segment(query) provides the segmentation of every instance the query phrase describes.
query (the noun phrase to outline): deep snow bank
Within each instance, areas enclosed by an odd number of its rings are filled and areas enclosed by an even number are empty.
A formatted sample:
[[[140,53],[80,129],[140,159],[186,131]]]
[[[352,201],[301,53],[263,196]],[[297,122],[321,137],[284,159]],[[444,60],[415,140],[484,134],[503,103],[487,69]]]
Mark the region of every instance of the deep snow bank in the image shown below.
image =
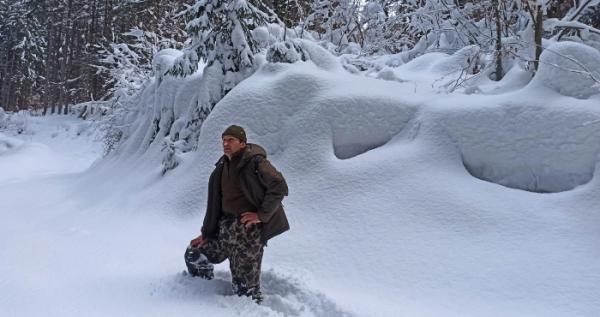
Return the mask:
[[[340,79],[336,74],[323,71],[308,62],[303,65],[270,64],[266,66],[249,81],[244,82],[238,90],[243,92],[229,95],[220,103],[233,106],[220,107],[216,109],[218,117],[235,122],[236,118],[249,118],[253,123],[249,128],[251,134],[260,136],[274,152],[305,150],[307,154],[321,151],[320,143],[325,143],[341,159],[350,158],[383,145],[403,130],[415,114],[416,106],[410,102],[396,100],[391,85],[376,86],[373,81],[367,81],[365,85],[356,84],[349,80],[344,85],[331,83]],[[204,144],[215,143],[210,137],[219,137],[220,129],[209,126],[203,129],[207,135],[202,137]],[[221,110],[234,113],[220,114]],[[315,139],[319,140],[317,144],[313,144]],[[310,148],[303,148],[304,144]]]
[[[444,109],[445,115],[439,122],[456,141],[465,166],[470,173],[479,178],[509,187],[536,192],[557,192],[569,190],[586,183],[592,179],[596,167],[600,162],[600,125],[591,123],[600,118],[600,112],[592,101],[577,103],[571,100],[564,98],[555,103],[545,102],[545,97],[529,90],[514,94],[514,102],[510,97],[482,100],[476,100],[454,105],[452,109]]]
[[[199,77],[171,83],[163,82],[157,90],[145,92],[140,102],[151,104],[147,117],[135,122],[123,147],[87,174],[95,187],[104,178],[102,193],[133,193],[134,197],[89,198],[117,202],[126,209],[187,220],[179,243],[183,244],[200,230],[207,178],[221,152],[220,137],[224,128],[233,123],[246,127],[250,141],[264,145],[272,162],[286,175],[291,193],[284,201],[293,230],[268,244],[263,267],[300,278],[327,298],[326,302],[360,316],[530,316],[534,315],[593,316],[600,312],[600,276],[597,249],[599,182],[596,178],[600,111],[591,100],[580,100],[555,94],[544,88],[532,86],[517,92],[492,96],[436,94],[430,83],[419,87],[409,81],[385,81],[349,75],[337,69],[323,68],[309,62],[292,64],[269,64],[231,91],[215,108],[201,128],[198,151],[185,153],[178,168],[161,177],[162,140],[170,131],[157,120],[153,126],[144,121],[157,117],[174,119],[186,112]],[[445,55],[442,62],[425,56],[414,63],[438,65],[422,72],[422,80],[434,78],[442,72],[459,69],[448,65],[455,59],[458,67],[466,62],[463,55],[454,59]],[[182,269],[180,246],[174,242],[162,251],[177,258],[167,261],[176,270]],[[400,79],[417,75],[422,66],[407,64],[394,72]],[[511,188],[533,191],[566,191],[546,196]],[[105,173],[130,180],[125,184],[115,183]]]
[[[593,100],[578,101],[558,96],[551,102],[547,99],[550,95],[532,85],[518,92],[494,97],[453,95],[441,96],[411,93],[411,84],[368,80],[354,77],[341,81],[341,74],[322,71],[308,63],[304,65],[268,64],[250,80],[242,84],[237,92],[226,97],[222,104],[227,105],[215,111],[235,111],[221,116],[234,122],[238,118],[251,118],[250,132],[265,138],[268,147],[278,152],[291,148],[296,152],[300,146],[307,153],[322,153],[324,148],[331,149],[338,159],[347,159],[384,145],[397,135],[397,139],[413,139],[425,121],[434,139],[449,137],[468,172],[478,178],[505,186],[535,192],[554,192],[567,191],[592,180],[600,152],[600,128],[595,121],[600,119],[600,111]],[[421,69],[428,57],[424,56],[404,65],[404,69]],[[443,58],[441,63],[425,63],[450,68],[451,60],[457,60],[458,66],[465,62],[463,58]],[[205,130],[217,139],[220,130],[209,126]],[[205,136],[204,143],[211,143]]]
[[[595,221],[600,216],[589,212],[598,183],[590,182],[597,163],[600,135],[600,127],[588,122],[600,118],[600,109],[593,108],[593,102],[566,98],[548,99],[533,88],[498,96],[437,95],[430,93],[415,93],[412,84],[377,80],[324,71],[309,64],[269,65],[237,87],[220,102],[204,125],[200,137],[203,149],[189,166],[211,166],[220,154],[220,133],[233,122],[247,128],[249,139],[266,147],[275,165],[281,168],[290,185],[290,196],[285,201],[292,224],[292,231],[273,243],[265,259],[279,270],[299,271],[338,303],[359,315],[490,316],[551,314],[574,316],[600,311],[599,304],[584,294],[600,294],[600,289],[586,277],[591,272],[598,278],[597,260],[592,254],[595,225],[581,227],[580,221]],[[469,171],[478,177],[510,187],[534,191],[563,191],[588,182],[587,186],[570,196],[545,197],[479,181]],[[587,214],[583,218],[573,217],[572,212]],[[578,246],[574,249],[562,248],[571,243]],[[578,266],[574,272],[563,271]]]

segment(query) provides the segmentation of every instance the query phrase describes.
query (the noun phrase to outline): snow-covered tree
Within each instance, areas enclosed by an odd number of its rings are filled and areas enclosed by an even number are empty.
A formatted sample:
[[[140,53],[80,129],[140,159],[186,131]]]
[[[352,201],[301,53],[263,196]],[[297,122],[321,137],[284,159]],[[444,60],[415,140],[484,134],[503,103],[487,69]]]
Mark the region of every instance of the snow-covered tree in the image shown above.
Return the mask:
[[[99,61],[105,64],[98,69],[110,73],[111,80],[106,82],[106,85],[111,85],[109,91],[115,98],[130,97],[136,94],[151,74],[151,64],[146,61],[143,56],[134,51],[128,44],[124,43],[118,44],[109,44],[109,47],[102,51],[105,57]]]
[[[310,10],[312,0],[251,0],[252,3],[258,8],[266,13],[273,14],[277,16],[286,27],[292,28],[303,22]]]
[[[590,5],[586,7],[582,13],[582,17],[578,20],[581,22],[586,25],[590,26],[596,29],[600,29],[600,2],[596,2],[596,3]]]
[[[212,67],[216,62],[220,65],[224,78],[222,85],[222,94],[224,95],[247,76],[248,71],[254,68],[254,56],[259,50],[251,31],[260,25],[265,25],[269,17],[249,2],[245,0],[228,1],[224,0],[200,0],[190,7],[183,13],[188,17],[187,30],[190,42],[185,58],[174,67],[172,74],[182,76],[188,75],[196,71],[198,58],[202,58],[206,63],[207,67]]]
[[[297,40],[293,39],[288,39],[286,40],[279,41],[269,46],[266,57],[268,62],[275,63],[294,63],[298,61],[305,61],[308,59],[308,55]]]
[[[111,43],[100,51],[100,64],[98,69],[109,74],[111,78],[105,83],[109,88],[107,93],[118,99],[123,97],[128,98],[133,96],[142,88],[144,83],[153,75],[152,70],[153,67],[152,62],[153,58],[160,50],[170,48],[181,48],[183,43],[177,41],[175,38],[162,36],[156,32],[143,30],[136,27],[122,34],[123,42],[119,43]]]
[[[408,3],[389,0],[368,0],[361,9],[359,18],[363,31],[363,41],[360,43],[364,53],[368,55],[377,54],[396,53],[412,49],[415,45],[419,38],[423,33],[412,28],[409,17],[414,7],[411,7]]]
[[[197,70],[200,57],[205,62],[203,86],[199,88],[206,91],[195,106],[190,110],[185,128],[181,133],[173,137],[167,144],[176,144],[179,138],[183,138],[186,143],[177,148],[183,151],[191,150],[196,148],[201,125],[216,104],[232,89],[240,82],[252,74],[256,70],[255,54],[259,52],[260,48],[252,32],[256,27],[266,24],[271,17],[246,0],[227,1],[223,0],[199,0],[183,12],[189,21],[186,28],[189,38],[185,54],[176,61],[170,72],[173,76],[188,76]],[[176,165],[172,159],[178,156],[174,152],[168,155],[163,166],[171,167]],[[170,150],[172,146],[167,145]]]
[[[311,6],[311,14],[307,16],[306,25],[308,29],[316,33],[316,37],[322,40],[328,41],[336,46],[338,51],[342,51],[350,42],[358,43],[362,41],[361,28],[359,21],[358,22],[361,5],[361,1],[355,0],[315,0]]]
[[[3,17],[3,22],[0,26],[0,34],[2,34],[2,40],[0,44],[0,71],[2,75],[2,81],[0,91],[0,103],[7,106],[16,105],[15,111],[19,108],[26,108],[39,101],[39,95],[35,95],[36,88],[39,84],[44,60],[46,43],[44,31],[36,15],[36,6],[40,0],[24,0],[0,4],[0,13]]]

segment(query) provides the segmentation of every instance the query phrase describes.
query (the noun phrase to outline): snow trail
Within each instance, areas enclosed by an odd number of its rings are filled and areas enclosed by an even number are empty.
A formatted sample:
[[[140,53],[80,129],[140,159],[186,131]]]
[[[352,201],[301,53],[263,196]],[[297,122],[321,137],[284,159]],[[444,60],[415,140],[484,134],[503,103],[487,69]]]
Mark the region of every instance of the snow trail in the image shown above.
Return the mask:
[[[193,316],[199,313],[216,316],[320,316],[351,317],[323,294],[311,291],[299,281],[271,270],[263,273],[264,304],[259,306],[248,299],[232,296],[227,262],[217,266],[217,279],[210,281],[193,278],[184,273],[183,252],[192,232],[199,230],[199,224],[186,218],[174,217],[176,207],[165,203],[153,209],[150,205],[139,204],[133,192],[123,196],[115,195],[127,180],[108,173],[113,191],[108,197],[94,182],[101,182],[97,174],[86,171],[102,154],[102,145],[95,131],[81,128],[87,123],[71,117],[33,117],[23,134],[0,132],[0,141],[7,145],[0,154],[0,208],[3,219],[0,223],[0,289],[0,311],[7,316],[147,316]]]

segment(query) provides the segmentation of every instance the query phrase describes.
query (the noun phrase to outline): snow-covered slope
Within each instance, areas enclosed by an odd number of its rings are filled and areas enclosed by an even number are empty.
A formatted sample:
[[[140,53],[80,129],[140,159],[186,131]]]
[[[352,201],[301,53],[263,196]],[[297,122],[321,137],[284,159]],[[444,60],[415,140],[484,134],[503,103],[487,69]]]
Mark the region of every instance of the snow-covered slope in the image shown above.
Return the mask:
[[[394,74],[408,79],[422,72],[420,81],[387,81],[348,75],[338,68],[320,68],[311,63],[268,64],[229,93],[217,106],[202,127],[198,151],[182,154],[180,167],[161,175],[162,141],[158,136],[142,151],[134,145],[148,134],[148,126],[133,127],[125,149],[97,162],[84,174],[9,183],[0,180],[0,199],[5,220],[0,225],[0,238],[4,245],[0,250],[0,310],[19,316],[180,316],[184,315],[241,316],[594,316],[600,314],[600,255],[597,247],[600,229],[599,194],[600,110],[597,94],[584,100],[562,95],[550,86],[519,81],[521,89],[513,87],[495,95],[440,94],[422,82],[436,76],[427,63],[401,66]],[[244,298],[223,295],[229,292],[227,263],[217,266],[218,280],[208,282],[185,276],[182,256],[186,245],[201,229],[208,175],[220,154],[220,134],[232,122],[246,127],[250,141],[264,145],[272,162],[286,176],[291,192],[284,202],[293,229],[270,242],[265,252],[263,282],[266,302],[260,307]],[[185,95],[182,84],[168,95],[147,93],[144,98],[160,98],[154,109],[168,108]],[[441,66],[446,57],[434,56]]]
[[[580,101],[554,94],[546,90],[525,89],[505,95],[481,96],[414,94],[411,86],[322,72],[305,65],[273,65],[265,68],[250,81],[245,82],[223,100],[205,125],[201,137],[207,148],[190,166],[207,166],[217,158],[221,130],[231,122],[247,126],[250,140],[265,145],[289,180],[291,195],[286,200],[293,228],[290,233],[274,242],[266,262],[279,270],[295,268],[306,271],[312,286],[322,291],[349,310],[363,316],[481,316],[532,315],[591,316],[600,311],[599,295],[600,261],[595,247],[600,217],[595,206],[599,201],[598,182],[592,175],[597,171],[600,148],[600,125],[589,123],[600,118],[600,108],[595,100]],[[564,192],[552,194],[541,194],[512,188],[544,192]],[[470,175],[474,175],[506,186],[484,181]]]

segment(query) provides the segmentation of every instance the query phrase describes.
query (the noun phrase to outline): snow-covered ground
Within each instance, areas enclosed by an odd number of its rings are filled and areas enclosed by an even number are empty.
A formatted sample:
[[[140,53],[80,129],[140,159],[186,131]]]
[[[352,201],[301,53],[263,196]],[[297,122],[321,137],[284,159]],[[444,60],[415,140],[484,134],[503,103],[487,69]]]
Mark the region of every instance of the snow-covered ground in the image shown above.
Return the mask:
[[[86,170],[95,159],[99,158],[102,152],[102,145],[98,142],[100,138],[95,132],[89,129],[90,123],[71,117],[51,116],[47,117],[26,117],[26,130],[20,135],[8,134],[0,132],[0,183],[30,180],[32,176],[38,177],[56,174],[76,173]]]
[[[509,316],[600,316],[600,179],[600,111],[598,95],[571,97],[555,90],[554,74],[530,82],[517,68],[500,83],[483,81],[477,90],[483,94],[440,93],[438,85],[432,85],[458,58],[433,54],[389,71],[390,81],[346,74],[325,57],[315,63],[270,64],[232,90],[218,105],[203,126],[199,151],[182,154],[180,166],[162,176],[162,134],[145,148],[141,146],[152,127],[134,123],[134,132],[114,154],[95,162],[103,152],[93,133],[74,135],[81,123],[67,118],[34,119],[29,128],[33,134],[0,136],[0,197],[2,217],[0,224],[0,311],[5,316]],[[283,201],[293,229],[268,243],[263,264],[262,284],[266,299],[263,305],[230,295],[228,263],[217,265],[217,280],[205,281],[184,275],[183,251],[189,240],[198,234],[202,221],[208,175],[220,154],[220,133],[232,122],[246,127],[250,141],[266,146],[271,160],[287,178],[291,194]],[[152,105],[151,114],[187,96],[189,87],[166,82],[170,94],[160,94],[162,104],[154,103],[155,93],[146,93],[139,102]]]
[[[198,204],[182,207],[170,201],[174,194],[155,197],[153,192],[145,192],[144,188],[157,185],[129,179],[134,173],[123,170],[97,174],[93,166],[87,173],[81,173],[101,157],[103,147],[92,128],[75,118],[57,116],[40,118],[29,117],[25,134],[0,131],[0,196],[2,219],[0,223],[0,312],[5,316],[193,316],[198,314],[216,316],[347,316],[335,303],[320,293],[307,288],[300,276],[287,275],[267,268],[261,279],[267,297],[262,307],[247,299],[231,295],[230,276],[226,263],[218,266],[217,279],[208,282],[194,279],[184,274],[183,253],[187,244],[199,231],[200,197],[195,198]],[[200,188],[178,188],[175,193],[182,191],[198,192]],[[190,219],[190,211],[195,211],[194,220]]]

